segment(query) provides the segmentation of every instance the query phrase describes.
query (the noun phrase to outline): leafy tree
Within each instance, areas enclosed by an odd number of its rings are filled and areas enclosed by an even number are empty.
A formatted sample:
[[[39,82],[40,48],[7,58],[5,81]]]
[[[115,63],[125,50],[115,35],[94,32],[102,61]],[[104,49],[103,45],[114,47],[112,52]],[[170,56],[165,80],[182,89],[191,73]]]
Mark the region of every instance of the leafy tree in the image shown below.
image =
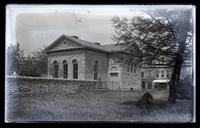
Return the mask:
[[[45,46],[44,49],[40,49],[34,52],[33,53],[33,58],[32,58],[35,62],[35,66],[38,68],[36,69],[38,73],[39,72],[41,74],[47,74],[47,68],[48,60],[47,55],[45,51]]]
[[[177,47],[178,51],[176,53],[176,57],[174,61],[175,61],[174,68],[173,72],[172,77],[169,83],[169,87],[170,91],[169,92],[169,96],[168,101],[171,103],[176,103],[176,98],[177,86],[180,85],[179,82],[180,77],[181,69],[183,66],[191,65],[192,63],[192,36],[193,32],[192,15],[192,9],[190,8],[187,8],[183,9],[176,9],[162,10],[164,9],[158,10],[160,14],[157,13],[157,16],[161,16],[165,19],[170,22],[171,26],[171,30],[173,30],[178,48]]]
[[[7,49],[7,66],[6,64],[7,68],[7,73],[10,74],[14,72],[19,73],[21,68],[20,63],[21,65],[24,61],[24,52],[20,47],[19,43],[15,44],[17,45],[13,45],[11,44]]]
[[[38,50],[34,52],[33,51],[33,56],[30,56],[30,54],[28,55],[26,60],[25,61],[24,67],[25,67],[23,71],[22,70],[22,75],[29,76],[34,76],[38,77],[42,75],[40,74],[47,74],[47,57],[46,52],[42,49],[40,49]]]
[[[134,17],[129,20],[127,18],[113,17],[111,20],[116,33],[113,38],[117,43],[121,43],[121,42],[129,44],[132,43],[137,43],[140,48],[142,52],[142,56],[143,64],[154,65],[159,65],[156,62],[160,61],[163,62],[162,65],[173,66],[174,68],[173,73],[171,79],[169,83],[169,97],[168,101],[171,103],[176,103],[176,87],[178,84],[180,75],[181,67],[185,64],[190,63],[189,59],[187,59],[191,57],[191,34],[190,29],[191,9],[187,9],[183,10],[174,10],[170,11],[166,10],[161,10],[163,11],[158,10],[155,12],[162,12],[162,16],[156,16],[154,12],[153,15],[149,14],[148,13],[149,17],[141,17],[143,16]],[[165,60],[161,59],[161,56],[165,56],[167,59]]]
[[[12,45],[12,44],[8,47],[7,52],[7,73],[10,74],[14,72],[15,72],[20,75],[25,76],[39,76],[42,74],[46,74],[47,72],[47,56],[44,50],[40,49],[37,51],[33,52],[33,56],[31,58],[31,56],[29,53],[27,57],[24,56],[24,52],[20,47],[19,43],[15,44],[17,45]]]

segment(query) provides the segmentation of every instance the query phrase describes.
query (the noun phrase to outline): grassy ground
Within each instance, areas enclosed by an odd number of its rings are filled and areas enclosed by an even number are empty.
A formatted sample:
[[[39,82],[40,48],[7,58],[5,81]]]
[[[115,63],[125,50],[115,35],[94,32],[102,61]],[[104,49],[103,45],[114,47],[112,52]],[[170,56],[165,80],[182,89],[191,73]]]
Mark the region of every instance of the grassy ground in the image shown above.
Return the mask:
[[[8,121],[16,122],[27,121],[151,121],[156,122],[160,121],[165,122],[171,121],[174,122],[186,122],[191,121],[192,117],[192,101],[186,100],[178,100],[176,105],[171,105],[165,102],[167,98],[167,92],[160,92],[156,93],[152,92],[154,97],[160,103],[152,106],[151,112],[148,112],[144,109],[136,105],[136,102],[142,94],[138,92],[124,91],[117,91],[99,90],[85,91],[77,90],[72,93],[53,94],[47,93],[43,93],[35,95],[17,96],[9,97],[8,102],[7,111],[8,109]]]

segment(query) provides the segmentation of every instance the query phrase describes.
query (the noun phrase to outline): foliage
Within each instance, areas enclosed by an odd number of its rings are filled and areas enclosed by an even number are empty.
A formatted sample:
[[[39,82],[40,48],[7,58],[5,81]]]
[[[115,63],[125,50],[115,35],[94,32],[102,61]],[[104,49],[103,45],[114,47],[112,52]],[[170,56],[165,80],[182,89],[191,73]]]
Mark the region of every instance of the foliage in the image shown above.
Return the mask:
[[[39,72],[41,74],[47,74],[47,68],[48,62],[47,64],[48,60],[47,55],[44,49],[46,48],[43,49],[40,49],[34,52],[33,51],[33,55],[32,59],[36,61],[36,64],[35,64],[37,68],[36,67],[37,72]]]
[[[180,10],[178,9],[174,9],[168,10],[166,9],[156,10],[156,11],[152,16],[149,12],[148,14],[148,18],[140,16],[131,18],[130,21],[126,18],[113,17],[111,21],[115,30],[115,34],[113,39],[118,43],[125,43],[130,44],[137,43],[142,53],[143,64],[156,65],[157,60],[158,61],[164,62],[160,64],[162,65],[173,66],[174,68],[173,73],[171,79],[169,83],[170,90],[169,99],[168,99],[170,103],[176,103],[176,86],[178,85],[179,81],[180,74],[181,68],[184,64],[191,62],[192,34],[192,28],[190,23],[191,17],[191,9]],[[159,58],[163,56],[167,58],[166,60]]]
[[[11,44],[7,49],[7,66],[6,64],[7,68],[7,74],[12,74],[10,73],[16,72],[18,73],[20,69],[20,64],[23,63],[24,59],[24,52],[20,47],[19,43],[15,44],[17,45],[13,45]]]
[[[122,17],[123,18],[117,17],[113,17],[111,20],[113,24],[114,30],[115,28],[115,35],[113,36],[113,40],[118,43],[125,43],[129,44],[133,43],[137,43],[141,51],[142,51],[143,63],[154,65],[156,65],[155,61],[164,62],[165,65],[170,66],[174,66],[177,55],[178,50],[178,46],[179,46],[177,42],[176,32],[175,32],[171,22],[163,18],[163,19],[157,18],[159,19],[153,18],[148,18],[141,16],[136,16],[138,17],[133,17],[130,21],[126,18]],[[188,43],[187,49],[188,48],[187,52],[188,54],[184,56],[186,62],[190,57],[191,59],[191,43]],[[163,60],[160,56],[167,58],[168,59]]]
[[[32,57],[31,58],[30,54],[26,57],[24,56],[24,52],[20,47],[19,43],[16,44],[18,45],[12,45],[8,47],[7,52],[7,72],[10,76],[11,74],[11,73],[15,72],[20,75],[23,76],[41,76],[41,74],[46,74],[47,72],[47,56],[44,50],[40,49],[39,50],[34,52]]]

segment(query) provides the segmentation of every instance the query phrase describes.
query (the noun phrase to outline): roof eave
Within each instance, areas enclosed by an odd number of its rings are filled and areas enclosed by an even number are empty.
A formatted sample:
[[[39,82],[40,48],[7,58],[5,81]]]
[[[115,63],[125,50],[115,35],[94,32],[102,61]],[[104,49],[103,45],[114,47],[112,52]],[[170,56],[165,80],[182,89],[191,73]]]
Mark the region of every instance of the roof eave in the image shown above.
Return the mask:
[[[58,38],[46,48],[44,49],[47,51],[54,45],[61,39],[64,37],[64,34],[62,35]]]
[[[67,49],[63,49],[51,50],[46,50],[46,53],[57,52],[63,51],[67,51],[80,50],[85,48],[83,47],[79,47],[81,48],[77,48]]]
[[[110,52],[102,50],[89,47],[85,46],[83,47],[78,48],[64,49],[50,50],[46,50],[46,53],[56,52],[63,51],[70,51],[77,50],[86,49],[95,51],[99,52],[103,53],[102,52],[107,54],[108,53]]]

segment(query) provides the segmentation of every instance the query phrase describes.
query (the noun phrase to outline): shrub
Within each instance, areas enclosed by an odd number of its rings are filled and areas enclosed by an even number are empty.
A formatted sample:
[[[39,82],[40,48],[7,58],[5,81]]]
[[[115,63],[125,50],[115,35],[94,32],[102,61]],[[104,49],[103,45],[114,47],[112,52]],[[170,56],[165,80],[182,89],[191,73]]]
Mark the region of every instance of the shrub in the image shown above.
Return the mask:
[[[22,70],[19,74],[19,75],[24,76],[29,76],[36,77],[40,77],[40,74],[38,72],[31,70]]]
[[[142,94],[144,95],[139,99],[138,104],[139,105],[144,108],[146,108],[149,112],[151,108],[151,106],[154,102],[153,96],[148,92],[144,93],[146,94]]]

